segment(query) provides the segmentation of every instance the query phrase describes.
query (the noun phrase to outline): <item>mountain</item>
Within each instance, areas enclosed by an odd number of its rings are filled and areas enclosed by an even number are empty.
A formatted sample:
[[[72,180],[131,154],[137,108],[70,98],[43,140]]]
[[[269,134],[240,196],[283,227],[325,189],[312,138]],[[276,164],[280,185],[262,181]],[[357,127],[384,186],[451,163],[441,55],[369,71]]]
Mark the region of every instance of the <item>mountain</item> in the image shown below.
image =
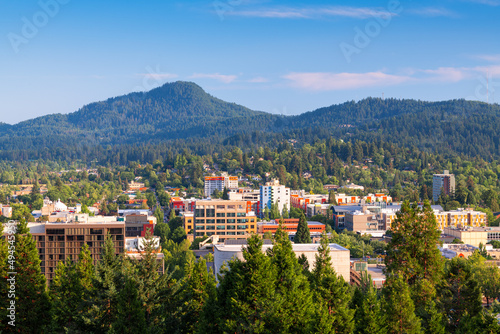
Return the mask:
[[[433,102],[410,100],[367,98],[357,102],[352,101],[319,109],[294,116],[283,116],[252,110],[240,105],[223,101],[208,94],[199,86],[190,82],[173,82],[147,92],[133,93],[86,105],[74,113],[48,115],[11,125],[0,123],[0,159],[15,159],[52,158],[56,156],[76,158],[84,154],[90,154],[93,148],[105,147],[157,145],[168,143],[172,146],[196,148],[198,152],[212,151],[215,145],[260,146],[273,146],[286,139],[294,138],[302,142],[310,142],[332,136],[346,140],[361,139],[367,141],[380,140],[392,142],[409,147],[414,146],[430,151],[483,156],[488,159],[500,156],[500,140],[498,135],[500,124],[500,107],[496,105],[460,100]]]

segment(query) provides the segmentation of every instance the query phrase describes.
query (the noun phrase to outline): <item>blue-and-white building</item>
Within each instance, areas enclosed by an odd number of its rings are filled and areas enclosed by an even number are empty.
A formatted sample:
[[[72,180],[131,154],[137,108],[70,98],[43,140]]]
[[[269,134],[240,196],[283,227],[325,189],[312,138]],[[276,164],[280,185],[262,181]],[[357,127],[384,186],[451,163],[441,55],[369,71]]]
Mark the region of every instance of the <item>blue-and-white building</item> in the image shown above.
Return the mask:
[[[272,203],[277,203],[280,213],[282,212],[284,206],[286,205],[287,209],[290,210],[290,188],[285,187],[284,185],[280,185],[279,180],[274,179],[270,182],[268,182],[260,187],[260,214],[262,218],[264,216],[264,212],[266,205],[270,210]]]

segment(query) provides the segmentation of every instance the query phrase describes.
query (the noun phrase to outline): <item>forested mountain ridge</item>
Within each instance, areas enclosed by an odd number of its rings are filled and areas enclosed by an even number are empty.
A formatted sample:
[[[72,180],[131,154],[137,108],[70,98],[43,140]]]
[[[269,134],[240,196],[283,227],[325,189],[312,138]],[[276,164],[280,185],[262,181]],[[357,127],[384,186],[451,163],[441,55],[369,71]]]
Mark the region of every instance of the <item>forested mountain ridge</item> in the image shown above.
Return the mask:
[[[361,139],[366,141],[381,140],[440,153],[454,153],[472,156],[478,155],[487,159],[500,157],[500,106],[462,100],[431,102],[412,100],[369,98],[326,107],[294,116],[284,116],[251,110],[243,106],[222,101],[208,94],[199,86],[190,82],[173,82],[147,92],[133,93],[86,105],[74,113],[48,115],[11,125],[0,122],[0,159],[25,159],[50,158],[42,152],[58,150],[56,154],[67,159],[66,149],[86,155],[90,148],[98,146],[135,145],[144,146],[175,141],[177,147],[191,148],[200,153],[211,151],[210,145],[235,145],[243,147],[262,146],[273,146],[285,139],[296,139],[300,142],[312,142],[317,139],[325,139],[331,136],[345,140]]]

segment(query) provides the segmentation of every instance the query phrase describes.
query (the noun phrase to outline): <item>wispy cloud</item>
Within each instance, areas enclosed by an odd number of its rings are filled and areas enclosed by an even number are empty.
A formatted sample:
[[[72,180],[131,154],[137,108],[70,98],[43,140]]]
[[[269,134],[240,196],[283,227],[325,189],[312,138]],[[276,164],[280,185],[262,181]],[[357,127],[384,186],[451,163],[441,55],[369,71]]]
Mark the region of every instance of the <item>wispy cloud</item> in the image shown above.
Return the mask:
[[[199,78],[203,78],[216,80],[227,84],[232,82],[237,79],[237,75],[225,75],[217,73],[207,74],[209,73],[194,73],[193,75],[188,78],[190,78],[194,79]]]
[[[383,71],[360,73],[303,72],[292,72],[282,77],[288,80],[291,86],[302,89],[316,91],[333,91],[348,90],[371,87],[386,86],[396,85],[405,83],[418,84],[443,83],[455,83],[465,80],[477,78],[479,76],[500,77],[500,65],[495,65],[491,66],[465,67],[442,67],[435,69],[408,69],[402,74],[391,74]]]
[[[457,82],[467,78],[468,76],[467,71],[462,68],[445,67],[441,67],[437,69],[418,70],[418,71],[430,76],[425,78],[425,79],[429,81],[453,82]]]
[[[247,81],[250,83],[265,83],[269,81],[267,78],[261,77],[257,77],[253,78]]]
[[[489,62],[493,62],[500,63],[500,54],[494,54],[492,55],[477,55],[473,56],[473,58],[483,60]]]
[[[397,14],[382,8],[356,7],[339,6],[333,6],[335,7],[312,8],[287,7],[265,8],[254,10],[235,10],[227,13],[227,15],[248,17],[271,18],[302,19],[315,19],[325,17],[345,17],[363,19],[373,17],[381,17],[396,16]]]
[[[145,77],[157,80],[163,80],[177,78],[178,76],[177,74],[169,73],[156,73],[152,72],[150,73],[142,73],[138,75]]]
[[[456,18],[460,16],[456,13],[447,9],[442,8],[430,7],[425,7],[427,8],[410,9],[406,10],[406,12],[412,14],[420,16],[429,17],[447,17]]]
[[[382,86],[393,85],[403,83],[411,79],[410,77],[404,76],[392,75],[381,72],[355,73],[332,73],[324,72],[302,73],[293,72],[284,76],[284,78],[291,81],[291,85],[300,88],[317,91],[340,90],[344,90],[353,89],[376,86]]]
[[[489,75],[493,77],[500,77],[500,65],[495,65],[491,66],[481,66],[475,67],[471,70],[473,71],[484,75]]]
[[[473,3],[482,4],[492,6],[500,6],[500,0],[462,0],[466,2]]]

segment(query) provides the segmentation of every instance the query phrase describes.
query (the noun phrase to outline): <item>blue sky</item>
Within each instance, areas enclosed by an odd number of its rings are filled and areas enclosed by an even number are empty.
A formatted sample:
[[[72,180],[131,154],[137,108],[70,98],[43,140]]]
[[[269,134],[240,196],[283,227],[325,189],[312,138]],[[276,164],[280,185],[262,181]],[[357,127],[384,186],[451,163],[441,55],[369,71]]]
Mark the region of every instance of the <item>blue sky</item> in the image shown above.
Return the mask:
[[[173,0],[133,2],[113,1],[40,0],[36,1],[3,0],[0,15],[0,93],[1,121],[11,124],[45,114],[74,112],[85,104],[136,91],[148,90],[167,82],[179,80],[196,82],[212,95],[257,110],[285,114],[296,114],[322,107],[370,96],[420,99],[433,101],[460,98],[500,103],[500,43],[499,34],[500,0],[372,1],[285,1],[239,0],[177,1]]]

